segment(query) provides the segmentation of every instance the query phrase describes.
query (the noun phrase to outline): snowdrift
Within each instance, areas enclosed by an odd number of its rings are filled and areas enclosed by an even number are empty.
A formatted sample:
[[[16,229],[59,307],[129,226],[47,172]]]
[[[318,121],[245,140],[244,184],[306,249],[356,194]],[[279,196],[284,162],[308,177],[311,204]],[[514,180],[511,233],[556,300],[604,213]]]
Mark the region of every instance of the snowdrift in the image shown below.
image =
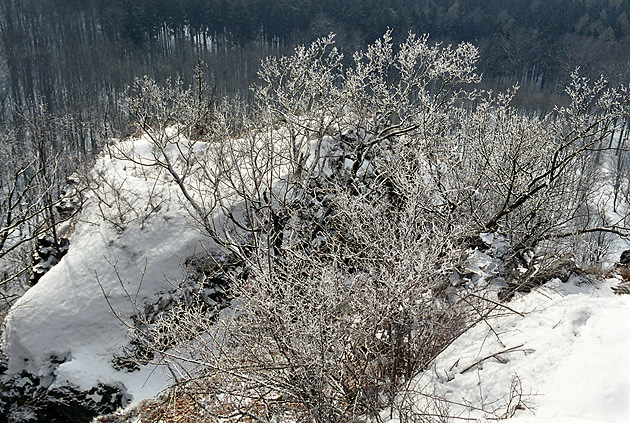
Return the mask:
[[[7,376],[15,376],[26,372],[39,378],[42,385],[52,388],[68,384],[85,391],[99,384],[119,386],[131,402],[154,396],[167,386],[168,378],[164,370],[147,367],[135,372],[115,368],[113,360],[129,342],[129,329],[123,322],[129,322],[137,307],[155,303],[159,295],[173,290],[182,277],[182,264],[186,258],[204,251],[201,244],[205,239],[187,220],[187,213],[182,209],[174,187],[152,169],[143,168],[128,161],[104,156],[95,165],[93,172],[104,177],[110,183],[94,189],[103,201],[91,198],[73,224],[74,228],[70,233],[69,253],[15,304],[7,318],[2,344],[8,367]],[[122,142],[119,149],[133,151],[139,156],[151,156],[150,143],[144,138]]]
[[[514,413],[515,417],[508,421],[516,423],[555,422],[630,422],[630,367],[627,356],[630,349],[630,295],[615,296],[610,288],[619,280],[611,279],[593,285],[575,277],[565,284],[555,279],[537,290],[507,304],[519,314],[508,311],[477,325],[458,339],[437,358],[432,369],[418,376],[410,388],[446,398],[450,402],[451,414],[472,419],[489,417],[489,411],[507,417]],[[421,403],[431,400],[419,395],[416,399]]]

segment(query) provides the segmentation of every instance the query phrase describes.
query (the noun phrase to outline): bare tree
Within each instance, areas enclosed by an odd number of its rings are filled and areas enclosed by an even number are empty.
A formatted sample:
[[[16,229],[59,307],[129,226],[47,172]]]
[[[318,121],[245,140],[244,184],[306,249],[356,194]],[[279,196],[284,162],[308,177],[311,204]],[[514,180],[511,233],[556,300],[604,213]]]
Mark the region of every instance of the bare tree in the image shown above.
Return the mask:
[[[204,412],[221,417],[249,416],[266,422],[290,412],[308,421],[346,421],[363,418],[379,421],[382,408],[393,405],[397,391],[465,329],[501,305],[480,285],[455,285],[451,277],[483,233],[492,232],[509,240],[509,249],[503,274],[518,281],[541,276],[539,258],[560,248],[562,239],[593,233],[628,234],[621,221],[610,221],[593,202],[598,189],[594,156],[610,135],[616,121],[627,113],[628,89],[607,89],[604,79],[592,83],[576,74],[567,90],[570,104],[542,117],[524,114],[510,105],[513,91],[495,96],[468,88],[481,79],[475,72],[477,48],[465,43],[455,47],[428,44],[427,38],[411,36],[395,51],[389,33],[353,58],[353,65],[345,69],[332,35],[296,49],[294,56],[264,61],[260,72],[261,84],[253,88],[255,102],[249,109],[228,100],[201,114],[192,91],[177,84],[162,89],[148,79],[138,82],[128,104],[153,144],[149,158],[126,153],[137,164],[166,169],[199,226],[235,259],[223,268],[231,283],[232,305],[218,321],[204,307],[180,307],[155,324],[143,325],[138,337],[171,368],[180,385],[192,393],[215,394]],[[194,141],[187,136],[200,124],[206,129]],[[514,270],[524,266],[529,272],[514,274]]]
[[[49,114],[44,105],[40,105],[38,110],[31,114],[25,113],[19,130],[6,130],[0,134],[0,158],[3,164],[0,174],[0,268],[2,275],[0,285],[14,300],[23,289],[13,289],[22,285],[31,275],[33,247],[34,240],[43,235],[50,235],[52,240],[52,255],[59,256],[62,247],[58,231],[59,225],[73,214],[59,213],[59,207],[62,200],[61,191],[66,184],[65,178],[72,170],[64,144],[63,136],[65,123]]]

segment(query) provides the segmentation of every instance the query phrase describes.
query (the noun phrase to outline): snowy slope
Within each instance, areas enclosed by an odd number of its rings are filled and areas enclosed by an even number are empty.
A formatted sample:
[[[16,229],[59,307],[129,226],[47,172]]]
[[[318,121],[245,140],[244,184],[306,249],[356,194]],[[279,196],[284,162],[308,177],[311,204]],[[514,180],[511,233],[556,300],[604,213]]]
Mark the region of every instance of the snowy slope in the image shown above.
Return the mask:
[[[630,295],[615,295],[611,289],[621,281],[617,277],[604,280],[573,276],[566,284],[557,279],[506,304],[509,309],[498,308],[495,316],[471,328],[446,349],[435,361],[432,369],[416,377],[410,387],[412,391],[428,393],[447,399],[446,406],[450,415],[481,421],[507,418],[510,423],[575,422],[630,423]],[[622,201],[613,206],[614,155],[607,151],[602,157],[596,207],[611,222],[623,224],[628,205]],[[607,239],[608,250],[601,267],[612,270],[622,251],[630,248],[629,241],[613,235]],[[425,395],[417,395],[413,398],[422,406],[435,407],[435,401]]]
[[[128,329],[113,312],[103,294],[105,292],[116,313],[126,321],[134,312],[134,301],[141,310],[145,303],[154,303],[157,293],[172,290],[183,274],[181,264],[187,257],[202,251],[200,242],[205,238],[192,228],[172,186],[156,174],[154,169],[141,168],[131,162],[105,156],[95,164],[94,173],[100,173],[111,186],[101,182],[95,191],[104,201],[99,204],[93,194],[81,213],[70,236],[70,248],[68,254],[16,303],[8,316],[2,345],[8,360],[8,375],[17,374],[24,370],[56,386],[69,383],[85,391],[99,383],[122,386],[132,401],[154,396],[167,385],[168,378],[161,369],[145,368],[137,372],[117,371],[112,366],[112,359],[128,341]],[[139,156],[151,154],[150,144],[145,138],[120,144],[121,148],[135,151]],[[117,199],[110,187],[116,187],[122,198]],[[62,361],[57,369],[50,361]]]
[[[538,290],[509,303],[510,307],[521,314],[507,312],[477,325],[466,333],[439,356],[432,370],[424,373],[415,379],[411,389],[430,392],[448,399],[451,414],[461,417],[482,419],[515,414],[509,421],[517,423],[552,422],[630,422],[630,296],[615,296],[609,288],[618,280],[610,279],[598,284],[580,283],[580,278],[574,278],[565,284],[554,280]],[[523,396],[519,398],[510,398],[511,385]],[[419,405],[428,402],[426,398],[418,396]]]
[[[135,372],[115,369],[111,360],[129,342],[128,329],[115,314],[126,320],[134,313],[134,302],[140,308],[154,302],[158,293],[170,290],[182,277],[182,264],[186,258],[202,252],[201,242],[209,242],[194,227],[180,203],[176,187],[154,170],[106,155],[97,162],[93,171],[102,176],[100,186],[93,191],[104,201],[98,202],[95,195],[88,201],[70,233],[71,246],[67,255],[17,302],[7,318],[2,346],[8,360],[8,373],[15,375],[27,370],[52,387],[70,383],[85,391],[99,383],[121,386],[132,403],[154,396],[168,385],[169,378],[164,369],[147,367]],[[609,288],[618,281],[611,279],[591,285],[574,278],[566,284],[556,280],[529,294],[523,295],[507,305],[516,312],[499,308],[495,317],[472,328],[458,339],[435,360],[433,368],[415,378],[410,388],[415,392],[413,400],[420,408],[435,401],[416,392],[447,398],[450,415],[475,419],[515,416],[513,423],[564,422],[630,422],[630,295],[616,297]],[[148,140],[142,139],[119,143],[120,148],[135,152],[136,157],[150,157],[152,152]],[[517,396],[511,399],[510,388]]]

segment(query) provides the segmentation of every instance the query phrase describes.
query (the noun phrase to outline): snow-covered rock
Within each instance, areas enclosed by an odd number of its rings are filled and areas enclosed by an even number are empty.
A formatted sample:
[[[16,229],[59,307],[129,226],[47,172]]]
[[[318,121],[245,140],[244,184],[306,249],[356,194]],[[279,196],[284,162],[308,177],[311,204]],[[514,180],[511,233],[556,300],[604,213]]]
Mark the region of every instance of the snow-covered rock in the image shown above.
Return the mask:
[[[131,340],[129,328],[133,316],[148,306],[165,307],[160,296],[169,292],[184,277],[184,265],[214,246],[194,226],[178,198],[178,189],[156,170],[105,155],[96,163],[93,171],[102,181],[75,220],[68,253],[16,303],[7,317],[2,342],[4,361],[0,363],[1,383],[10,384],[16,393],[73,392],[98,404],[109,389],[113,407],[155,396],[169,384],[167,371],[147,365],[133,372],[115,363]],[[480,420],[512,416],[514,423],[576,421],[630,422],[630,367],[627,363],[630,347],[630,295],[615,296],[610,288],[619,281],[609,280],[592,285],[576,277],[563,284],[558,279],[497,307],[495,316],[472,327],[435,360],[432,368],[416,377],[410,389],[417,395],[409,396],[420,408],[442,396],[449,415]],[[496,234],[482,234],[488,251],[473,251],[465,268],[453,273],[452,282],[456,286],[490,281],[496,284],[507,242]],[[143,138],[118,144],[121,148],[133,150],[135,158],[152,156],[151,142]],[[317,218],[323,218],[327,198],[304,199]],[[25,421],[32,417],[26,408],[13,410]],[[343,156],[342,166],[355,166]]]
[[[142,168],[128,161],[105,156],[97,161],[93,171],[105,176],[118,193],[107,192],[108,186],[97,187],[95,192],[102,196],[101,202],[93,195],[76,218],[74,231],[69,234],[70,246],[68,253],[39,280],[12,308],[6,319],[6,325],[2,340],[2,353],[5,359],[4,379],[17,379],[25,373],[47,390],[68,386],[81,391],[88,391],[99,385],[120,387],[125,399],[133,402],[154,396],[167,386],[168,378],[164,371],[147,366],[135,372],[115,368],[113,360],[129,342],[129,318],[146,304],[155,303],[157,293],[170,291],[182,278],[182,265],[187,258],[204,251],[200,243],[207,239],[192,227],[173,187],[154,173],[155,169]],[[124,148],[133,148],[137,155],[150,154],[151,150],[147,139],[131,140]]]

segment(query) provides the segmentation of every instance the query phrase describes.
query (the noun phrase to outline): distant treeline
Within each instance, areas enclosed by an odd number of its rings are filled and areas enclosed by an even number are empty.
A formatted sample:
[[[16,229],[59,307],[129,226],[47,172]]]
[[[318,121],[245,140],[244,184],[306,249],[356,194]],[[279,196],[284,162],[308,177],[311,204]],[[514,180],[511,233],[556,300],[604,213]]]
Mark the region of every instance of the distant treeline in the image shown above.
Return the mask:
[[[624,0],[409,0],[147,0],[106,0],[76,1],[54,2],[59,8],[76,9],[95,9],[108,34],[139,43],[156,36],[165,24],[174,31],[189,29],[194,33],[216,33],[228,31],[241,41],[257,40],[261,37],[286,38],[327,20],[356,32],[368,43],[382,34],[388,27],[466,40],[473,40],[499,33],[509,33],[522,28],[530,29],[546,37],[558,37],[567,33],[611,40],[622,40],[630,36],[630,1]]]
[[[218,95],[247,94],[247,86],[255,80],[258,61],[265,55],[289,53],[291,46],[334,32],[340,47],[353,51],[381,36],[388,27],[393,28],[395,37],[402,39],[408,31],[431,34],[432,39],[455,43],[463,40],[475,43],[481,50],[480,70],[489,86],[498,88],[518,82],[524,87],[520,99],[528,107],[545,107],[562,89],[571,70],[580,65],[584,74],[594,76],[603,73],[616,80],[627,79],[630,56],[630,0],[270,0],[3,0],[0,5],[0,123],[15,121],[17,113],[35,109],[38,102],[45,102],[52,112],[73,115],[82,138],[93,136],[84,129],[87,122],[109,119],[116,128],[124,123],[124,111],[118,110],[117,99],[134,77],[146,74],[158,80],[168,77],[181,77],[189,81],[199,57],[208,64],[210,84],[216,86]]]

